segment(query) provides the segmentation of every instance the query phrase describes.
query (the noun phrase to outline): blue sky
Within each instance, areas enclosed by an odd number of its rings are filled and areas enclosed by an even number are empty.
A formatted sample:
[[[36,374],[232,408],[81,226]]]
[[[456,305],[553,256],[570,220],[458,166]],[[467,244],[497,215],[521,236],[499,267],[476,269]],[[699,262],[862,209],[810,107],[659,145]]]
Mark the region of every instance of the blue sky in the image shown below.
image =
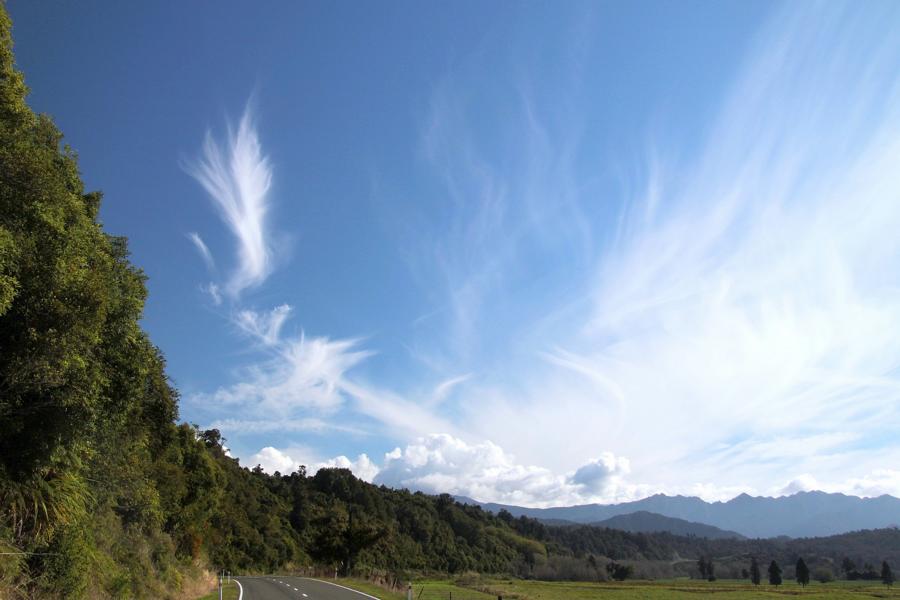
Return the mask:
[[[742,492],[777,494],[812,488],[860,494],[899,493],[900,335],[900,13],[893,3],[661,2],[613,3],[268,3],[259,7],[237,2],[55,4],[10,1],[18,57],[36,110],[51,113],[77,152],[87,187],[105,191],[102,219],[109,232],[128,236],[134,259],[150,277],[145,325],[168,359],[168,371],[182,394],[181,418],[222,430],[235,457],[271,470],[339,464],[379,483],[530,505],[625,500],[661,491],[724,499]]]

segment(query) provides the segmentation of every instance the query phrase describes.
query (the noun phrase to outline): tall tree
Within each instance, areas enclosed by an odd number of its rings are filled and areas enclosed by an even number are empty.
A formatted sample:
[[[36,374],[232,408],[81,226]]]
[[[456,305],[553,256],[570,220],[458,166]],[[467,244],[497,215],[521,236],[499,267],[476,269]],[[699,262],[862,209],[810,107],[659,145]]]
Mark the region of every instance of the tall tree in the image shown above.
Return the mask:
[[[775,560],[773,560],[768,568],[769,583],[776,586],[781,585],[782,581],[782,570]]]
[[[887,586],[892,586],[894,582],[894,577],[891,569],[887,561],[883,561],[882,565],[881,574],[881,579],[883,584]]]
[[[708,565],[707,561],[705,557],[706,556],[702,556],[698,559],[697,564],[701,579],[707,579]]]
[[[805,587],[809,583],[810,577],[810,572],[808,567],[802,557],[798,559],[795,569],[796,579],[797,583]]]
[[[759,585],[761,581],[761,574],[759,565],[755,557],[751,558],[750,573],[750,579],[754,585]]]

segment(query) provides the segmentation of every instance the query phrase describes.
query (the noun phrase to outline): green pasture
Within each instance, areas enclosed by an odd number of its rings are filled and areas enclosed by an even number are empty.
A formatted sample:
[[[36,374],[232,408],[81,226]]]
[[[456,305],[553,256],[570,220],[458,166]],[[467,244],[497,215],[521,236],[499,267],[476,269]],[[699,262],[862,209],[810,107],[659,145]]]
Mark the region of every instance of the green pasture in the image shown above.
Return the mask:
[[[592,583],[586,582],[552,582],[506,579],[480,579],[476,581],[455,582],[448,580],[424,580],[413,582],[413,600],[495,600],[500,596],[505,600],[590,600],[594,599],[643,600],[695,599],[714,595],[729,600],[746,600],[784,598],[801,596],[808,599],[841,600],[876,598],[900,598],[900,587],[888,588],[878,582],[833,581],[826,584],[812,583],[803,588],[791,580],[777,587],[765,583],[755,586],[745,581],[721,580],[710,582],[689,579]],[[405,600],[405,593],[389,591],[361,580],[348,579],[340,583],[386,600]]]

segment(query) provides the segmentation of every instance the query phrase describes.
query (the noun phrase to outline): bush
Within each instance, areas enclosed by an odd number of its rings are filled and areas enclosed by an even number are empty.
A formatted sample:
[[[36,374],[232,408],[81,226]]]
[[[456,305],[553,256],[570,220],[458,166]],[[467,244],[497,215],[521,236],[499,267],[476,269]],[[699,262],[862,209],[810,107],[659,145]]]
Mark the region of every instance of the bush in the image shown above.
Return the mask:
[[[821,567],[816,569],[814,577],[816,581],[824,584],[830,582],[834,580],[834,576],[830,568],[825,567]]]

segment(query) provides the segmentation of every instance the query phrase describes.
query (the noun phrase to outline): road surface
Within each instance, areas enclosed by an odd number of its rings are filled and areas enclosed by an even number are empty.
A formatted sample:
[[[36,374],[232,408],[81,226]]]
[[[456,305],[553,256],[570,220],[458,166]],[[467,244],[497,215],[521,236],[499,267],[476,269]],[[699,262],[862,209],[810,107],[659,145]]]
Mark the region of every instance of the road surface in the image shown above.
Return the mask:
[[[243,592],[242,600],[367,600],[378,599],[373,596],[325,581],[298,577],[261,576],[261,577],[236,577],[241,584]]]

